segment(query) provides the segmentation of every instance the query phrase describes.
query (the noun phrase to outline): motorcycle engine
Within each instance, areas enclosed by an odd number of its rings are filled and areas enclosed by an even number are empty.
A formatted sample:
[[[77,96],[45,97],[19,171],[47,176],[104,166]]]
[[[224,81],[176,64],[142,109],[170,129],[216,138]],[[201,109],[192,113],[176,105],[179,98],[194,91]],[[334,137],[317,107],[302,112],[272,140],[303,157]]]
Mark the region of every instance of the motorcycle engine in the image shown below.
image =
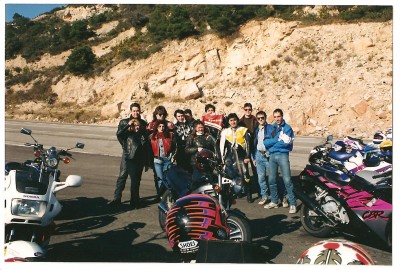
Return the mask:
[[[325,202],[321,205],[323,210],[327,213],[331,215],[337,220],[341,222],[343,224],[348,224],[349,222],[349,218],[346,211],[343,207],[341,207],[340,203],[335,200],[332,196],[325,196],[324,200]]]

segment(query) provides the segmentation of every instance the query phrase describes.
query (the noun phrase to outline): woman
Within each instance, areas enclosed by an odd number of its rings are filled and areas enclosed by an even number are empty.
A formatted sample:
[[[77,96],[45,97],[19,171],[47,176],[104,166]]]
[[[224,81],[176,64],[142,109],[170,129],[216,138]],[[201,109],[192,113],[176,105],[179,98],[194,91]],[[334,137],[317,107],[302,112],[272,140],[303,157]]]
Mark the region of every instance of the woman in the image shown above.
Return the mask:
[[[176,140],[173,132],[167,130],[167,122],[164,120],[157,120],[154,125],[152,133],[150,136],[150,141],[154,159],[154,170],[156,174],[157,178],[157,189],[159,192],[164,174],[171,162],[172,157],[175,155],[176,149]]]
[[[206,130],[203,122],[197,119],[194,123],[193,130],[191,134],[188,138],[186,142],[185,148],[185,152],[190,158],[191,172],[193,173],[192,178],[197,179],[200,174],[197,170],[195,166],[196,162],[195,158],[196,154],[204,149],[208,149],[214,153],[216,153],[216,143],[215,138],[210,135]]]
[[[165,107],[161,105],[160,105],[156,107],[153,113],[153,119],[148,125],[147,129],[151,132],[153,131],[153,128],[157,120],[165,120],[167,123],[167,129],[172,132],[174,131],[175,127],[173,123],[167,120],[166,119],[168,115],[167,111]]]

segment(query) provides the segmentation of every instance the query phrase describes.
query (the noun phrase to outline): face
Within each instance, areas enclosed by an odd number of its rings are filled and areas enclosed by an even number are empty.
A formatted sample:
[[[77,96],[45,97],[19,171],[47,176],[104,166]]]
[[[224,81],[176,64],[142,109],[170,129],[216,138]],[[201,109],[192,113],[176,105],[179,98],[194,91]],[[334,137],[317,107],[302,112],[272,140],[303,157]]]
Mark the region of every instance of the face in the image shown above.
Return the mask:
[[[250,116],[252,113],[252,108],[250,107],[246,107],[245,106],[244,111],[245,116]]]
[[[277,112],[273,114],[275,122],[279,125],[282,123],[283,117],[279,112]]]
[[[216,112],[215,111],[213,108],[208,108],[206,113],[208,114],[212,114]]]
[[[158,119],[164,120],[165,119],[165,115],[161,113],[157,113],[156,116],[157,120],[160,120]]]
[[[238,126],[238,122],[236,118],[231,118],[230,117],[229,122],[230,127],[235,128]]]
[[[164,132],[165,128],[165,125],[163,124],[159,124],[157,128],[157,131],[160,132]]]
[[[177,121],[180,123],[186,122],[185,121],[185,115],[180,113],[177,113],[176,116]]]
[[[198,124],[195,129],[196,131],[196,132],[200,133],[204,133],[204,126],[202,124]]]
[[[266,121],[265,116],[262,114],[260,114],[256,116],[257,118],[257,120],[260,125],[264,125]]]
[[[187,112],[184,116],[186,120],[191,120],[192,119],[192,115],[191,115],[188,113]]]
[[[132,107],[131,112],[132,117],[136,119],[140,117],[140,109],[137,107]]]

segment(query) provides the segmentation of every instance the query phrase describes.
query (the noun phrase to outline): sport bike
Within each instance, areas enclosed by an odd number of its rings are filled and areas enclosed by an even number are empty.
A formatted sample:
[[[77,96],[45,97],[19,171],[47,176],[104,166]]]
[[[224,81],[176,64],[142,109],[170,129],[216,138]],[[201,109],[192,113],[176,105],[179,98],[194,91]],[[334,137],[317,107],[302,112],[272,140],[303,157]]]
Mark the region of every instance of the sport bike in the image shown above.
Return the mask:
[[[323,153],[318,153],[318,158],[315,151],[311,151],[309,159],[310,164],[306,166],[299,176],[299,180],[295,180],[295,194],[302,202],[300,213],[302,225],[307,232],[316,237],[329,237],[332,233],[337,232],[354,235],[366,236],[370,239],[374,235],[390,248],[392,243],[392,171],[379,172],[372,170],[363,170],[356,172],[353,176],[349,177],[344,182],[343,175],[338,168],[333,169],[329,160],[322,157],[328,153],[331,147],[329,135],[327,142],[323,145],[317,146]]]
[[[43,260],[46,255],[46,251],[50,238],[55,227],[54,219],[60,212],[62,207],[56,196],[57,192],[68,187],[80,187],[84,178],[78,175],[69,175],[65,181],[60,181],[59,177],[61,173],[58,167],[61,160],[66,164],[71,162],[72,154],[68,151],[77,148],[84,149],[84,143],[77,143],[75,147],[67,149],[58,149],[54,146],[50,147],[46,150],[43,145],[38,143],[32,135],[32,131],[23,127],[20,132],[31,137],[35,143],[26,143],[25,146],[33,147],[35,158],[34,160],[27,160],[23,163],[13,162],[8,162],[5,166],[5,190],[4,194],[5,206],[5,245],[4,252],[5,260],[9,262],[16,261],[32,261]]]

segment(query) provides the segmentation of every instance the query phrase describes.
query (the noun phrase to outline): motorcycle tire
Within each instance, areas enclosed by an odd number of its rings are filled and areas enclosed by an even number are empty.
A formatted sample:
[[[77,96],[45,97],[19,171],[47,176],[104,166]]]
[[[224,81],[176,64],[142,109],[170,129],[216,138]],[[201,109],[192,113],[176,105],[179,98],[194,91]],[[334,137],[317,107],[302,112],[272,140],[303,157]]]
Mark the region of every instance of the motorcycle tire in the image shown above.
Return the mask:
[[[229,240],[248,242],[252,242],[252,237],[249,222],[241,216],[233,212],[230,212],[227,218],[227,224],[230,230],[230,236]]]
[[[160,203],[164,203],[167,207],[167,209],[170,209],[175,202],[176,201],[175,197],[169,188],[164,193],[161,199]],[[165,231],[166,214],[160,209],[158,209],[159,211],[158,220],[159,218],[159,224],[162,230]]]
[[[300,220],[303,227],[310,235],[321,238],[330,236],[333,232],[334,228],[326,225],[326,222],[324,217],[319,215],[316,215],[315,212],[311,210],[304,204],[303,203],[300,212]],[[310,213],[314,213],[311,217]]]

